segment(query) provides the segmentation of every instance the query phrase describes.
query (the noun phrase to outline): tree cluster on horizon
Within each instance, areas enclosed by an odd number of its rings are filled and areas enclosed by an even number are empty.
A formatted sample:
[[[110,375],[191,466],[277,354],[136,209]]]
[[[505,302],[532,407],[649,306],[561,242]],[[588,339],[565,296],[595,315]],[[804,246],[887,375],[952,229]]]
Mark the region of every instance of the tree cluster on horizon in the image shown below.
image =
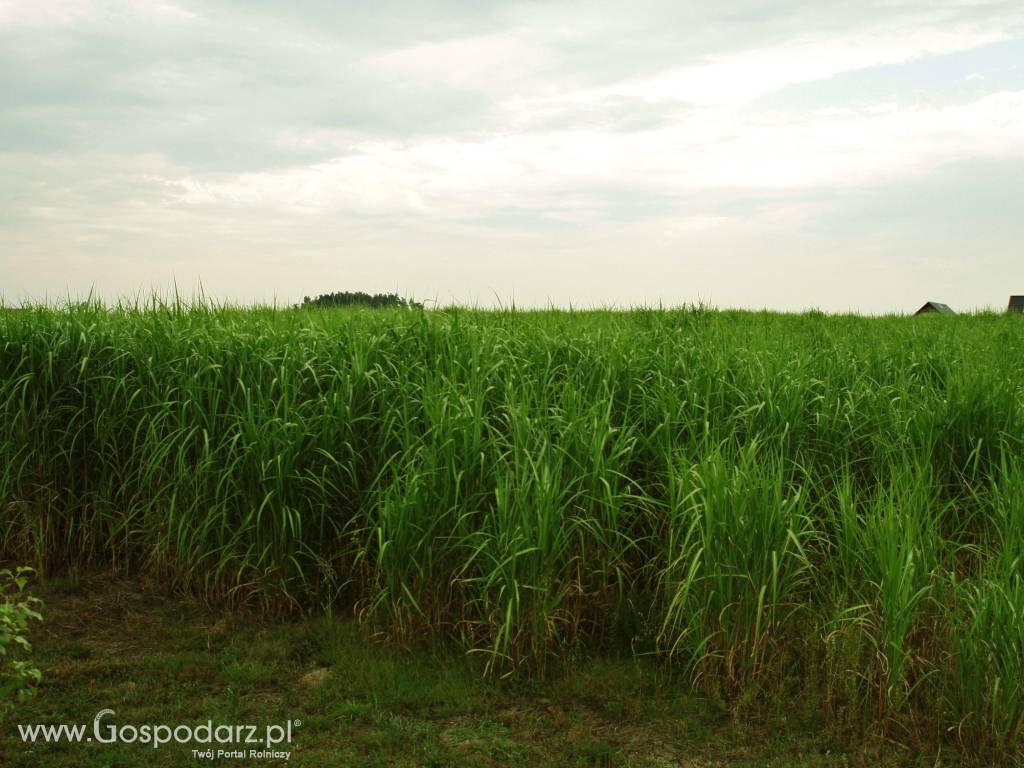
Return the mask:
[[[370,294],[360,291],[352,292],[346,291],[322,294],[312,298],[304,296],[301,305],[297,305],[297,308],[317,308],[351,306],[367,306],[373,308],[410,308],[421,309],[423,304],[401,297],[395,293],[383,294]]]

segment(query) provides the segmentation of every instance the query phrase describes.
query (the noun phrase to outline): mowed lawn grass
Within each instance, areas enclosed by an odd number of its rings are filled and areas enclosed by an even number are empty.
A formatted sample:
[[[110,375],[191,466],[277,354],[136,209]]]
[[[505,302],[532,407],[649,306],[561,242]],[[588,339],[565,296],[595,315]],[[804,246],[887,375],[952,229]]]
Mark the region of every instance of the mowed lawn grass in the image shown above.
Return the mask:
[[[191,755],[205,745],[25,744],[18,735],[17,724],[85,723],[91,735],[93,717],[104,708],[114,710],[103,725],[254,724],[262,730],[268,724],[300,719],[291,744],[276,747],[292,752],[288,760],[216,759],[216,765],[373,766],[579,768],[702,766],[805,768],[864,766],[935,765],[919,751],[897,746],[878,736],[851,741],[848,734],[823,730],[812,708],[738,717],[719,703],[695,697],[660,666],[623,658],[581,659],[547,682],[483,680],[481,664],[451,648],[425,647],[404,650],[371,637],[353,620],[318,619],[275,621],[205,606],[195,600],[169,595],[164,586],[94,574],[54,580],[36,589],[46,599],[47,621],[34,632],[35,654],[45,674],[40,692],[8,717],[0,734],[0,764],[14,768],[122,768],[211,764]]]
[[[0,312],[0,554],[54,575],[74,566],[148,575],[174,591],[265,615],[351,615],[398,647],[432,639],[469,656],[489,682],[555,680],[579,658],[624,657],[662,665],[682,688],[739,714],[780,702],[814,710],[831,727],[1005,761],[1021,755],[1024,686],[1024,317],[997,314],[880,318],[711,311],[705,308],[588,312],[295,310],[154,304],[146,307],[75,306]]]

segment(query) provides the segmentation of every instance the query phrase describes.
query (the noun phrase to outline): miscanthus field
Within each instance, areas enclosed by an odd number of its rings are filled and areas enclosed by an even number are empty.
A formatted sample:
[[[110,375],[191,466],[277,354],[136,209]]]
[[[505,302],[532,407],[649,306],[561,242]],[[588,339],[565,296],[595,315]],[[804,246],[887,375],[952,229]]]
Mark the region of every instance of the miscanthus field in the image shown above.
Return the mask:
[[[768,698],[812,701],[829,717],[888,723],[1011,754],[1020,749],[1024,706],[1024,317],[988,314],[954,317],[865,317],[722,312],[699,308],[613,312],[289,310],[167,305],[112,309],[94,305],[0,312],[0,555],[50,574],[77,565],[155,574],[173,588],[261,611],[351,612],[398,644],[432,637],[478,655],[490,676],[540,676],[581,654],[633,654],[662,662],[696,691],[735,704]]]

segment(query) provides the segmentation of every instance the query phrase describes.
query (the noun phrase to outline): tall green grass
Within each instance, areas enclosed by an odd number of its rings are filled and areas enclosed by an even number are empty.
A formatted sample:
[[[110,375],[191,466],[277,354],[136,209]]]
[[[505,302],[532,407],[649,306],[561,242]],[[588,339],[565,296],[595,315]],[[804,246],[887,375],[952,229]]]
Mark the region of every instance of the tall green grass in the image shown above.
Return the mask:
[[[662,655],[702,690],[732,701],[785,691],[817,696],[823,710],[880,722],[922,725],[980,749],[1020,749],[1024,686],[1024,322],[1009,316],[882,318],[679,310],[618,312],[276,310],[155,303],[146,307],[75,306],[0,312],[0,548],[4,557],[49,570],[85,563],[158,574],[175,587],[265,608],[346,606],[397,638],[446,637],[483,656],[494,674],[537,673],[584,648]]]

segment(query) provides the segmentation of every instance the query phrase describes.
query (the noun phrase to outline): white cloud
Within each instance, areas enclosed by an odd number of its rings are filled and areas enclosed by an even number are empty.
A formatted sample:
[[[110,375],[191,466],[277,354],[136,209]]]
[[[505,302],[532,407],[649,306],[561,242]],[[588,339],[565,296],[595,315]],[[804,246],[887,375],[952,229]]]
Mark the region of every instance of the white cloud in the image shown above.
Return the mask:
[[[863,36],[850,36],[836,40],[797,41],[774,47],[754,50],[715,59],[704,65],[668,72],[646,79],[594,91],[596,97],[614,95],[653,100],[672,100],[714,105],[742,105],[789,85],[827,79],[841,73],[877,66],[902,63],[928,55],[967,50],[1007,38],[1005,29],[978,29],[955,27],[950,29],[875,31]]]
[[[0,29],[70,27],[86,24],[96,24],[110,26],[141,19],[151,19],[164,23],[197,19],[197,14],[169,0],[47,0],[40,2],[33,0],[0,0]]]
[[[220,205],[313,212],[386,213],[470,217],[509,207],[549,211],[573,204],[573,193],[604,196],[604,206],[618,205],[617,186],[643,190],[655,195],[693,194],[722,189],[781,190],[883,183],[930,171],[941,164],[973,158],[1024,157],[1024,91],[993,94],[968,104],[945,107],[882,105],[863,110],[832,110],[805,114],[741,115],[731,111],[707,111],[677,125],[629,133],[573,130],[550,133],[501,136],[475,141],[435,141],[406,145],[391,143],[364,145],[359,151],[328,162],[278,171],[168,180],[178,200],[190,205]]]
[[[633,62],[619,68],[633,73],[627,76],[606,75],[603,82],[587,87],[572,88],[575,79],[556,66],[591,35],[603,36],[610,51],[620,49],[621,26],[628,20],[618,16],[603,28],[567,20],[558,26],[541,10],[535,19],[526,14],[515,29],[501,33],[426,42],[370,56],[362,64],[370,69],[414,83],[442,83],[453,87],[488,91],[495,99],[511,101],[510,106],[534,110],[605,102],[616,97],[660,102],[673,101],[704,105],[739,106],[790,85],[827,79],[846,72],[913,61],[928,56],[964,51],[1012,38],[1024,25],[1024,4],[999,2],[982,4],[889,3],[847,14],[828,4],[813,6],[819,16],[807,18],[808,27],[785,28],[767,39],[736,29],[731,37],[719,32],[714,14],[694,14],[679,31],[674,59],[680,63],[666,66],[664,56],[651,59],[640,49],[626,43],[620,57]],[[797,18],[810,12],[798,7]]]
[[[842,73],[880,66],[906,63],[923,57],[969,50],[1010,38],[1024,22],[1024,6],[1017,6],[994,18],[972,19],[934,9],[880,22],[869,15],[834,34],[797,36],[767,45],[755,39],[726,52],[704,54],[701,62],[539,100],[535,108],[556,108],[558,102],[569,104],[599,103],[617,97],[660,102],[672,101],[713,106],[740,106],[790,85],[828,79]],[[529,101],[522,101],[519,108],[531,108]]]
[[[517,81],[522,81],[551,63],[551,55],[543,46],[509,34],[490,34],[435,42],[426,42],[369,56],[360,65],[376,73],[399,81],[436,82],[458,88],[486,91]]]

